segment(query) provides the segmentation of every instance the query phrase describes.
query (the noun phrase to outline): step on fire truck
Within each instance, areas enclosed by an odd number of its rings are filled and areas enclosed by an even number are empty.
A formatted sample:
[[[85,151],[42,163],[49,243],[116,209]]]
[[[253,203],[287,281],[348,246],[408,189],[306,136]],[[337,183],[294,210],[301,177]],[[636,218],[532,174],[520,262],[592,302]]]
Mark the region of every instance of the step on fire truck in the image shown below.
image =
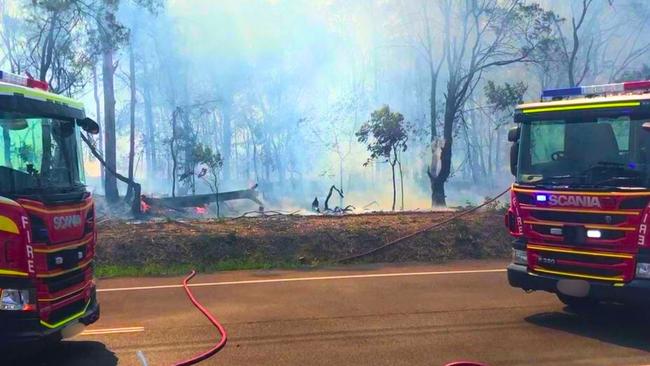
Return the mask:
[[[19,343],[43,340],[56,340],[75,334],[99,318],[99,308],[96,299],[92,265],[96,239],[94,202],[84,183],[84,174],[80,143],[80,129],[90,133],[98,133],[98,124],[86,117],[81,103],[48,91],[48,83],[0,71],[0,348]]]
[[[508,138],[512,143],[510,161],[511,172],[516,178],[511,191],[511,205],[505,217],[505,222],[513,238],[513,261],[508,267],[508,278],[511,285],[526,290],[542,290],[555,293],[562,302],[574,308],[581,308],[604,301],[638,304],[650,303],[650,173],[650,80],[612,84],[576,87],[543,91],[541,102],[517,105],[514,119],[517,126],[509,131]]]

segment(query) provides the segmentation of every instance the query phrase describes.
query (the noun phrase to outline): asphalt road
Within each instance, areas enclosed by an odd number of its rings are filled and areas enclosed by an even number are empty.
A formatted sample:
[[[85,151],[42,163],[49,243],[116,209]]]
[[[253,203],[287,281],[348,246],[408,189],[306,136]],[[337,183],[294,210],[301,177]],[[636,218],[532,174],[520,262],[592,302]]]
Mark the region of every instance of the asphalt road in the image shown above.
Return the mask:
[[[350,267],[333,270],[303,271],[246,271],[199,276],[192,282],[209,284],[193,288],[194,294],[223,322],[229,333],[229,344],[205,365],[441,365],[456,360],[477,360],[493,365],[650,365],[650,324],[642,315],[621,306],[605,306],[588,316],[575,315],[563,307],[552,294],[528,293],[508,287],[504,270],[506,263],[499,261],[466,261],[438,265]],[[141,365],[136,352],[141,351],[149,365],[167,365],[207,349],[216,342],[216,330],[190,304],[181,288],[164,286],[180,284],[181,278],[158,279],[120,279],[99,281],[102,318],[85,333],[17,364],[52,365]]]

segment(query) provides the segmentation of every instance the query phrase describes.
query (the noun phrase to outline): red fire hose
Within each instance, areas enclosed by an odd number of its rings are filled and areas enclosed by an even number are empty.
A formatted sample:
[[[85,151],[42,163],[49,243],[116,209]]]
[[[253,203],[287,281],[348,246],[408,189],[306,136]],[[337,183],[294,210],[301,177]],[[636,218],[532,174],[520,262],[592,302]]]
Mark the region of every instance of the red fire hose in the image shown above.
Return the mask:
[[[190,359],[173,364],[175,366],[183,366],[194,365],[211,357],[225,347],[227,340],[227,334],[225,329],[213,315],[201,304],[196,299],[189,288],[188,282],[195,276],[196,272],[194,270],[183,280],[183,286],[186,293],[193,305],[206,316],[211,323],[218,329],[221,337],[219,342],[211,349]]]

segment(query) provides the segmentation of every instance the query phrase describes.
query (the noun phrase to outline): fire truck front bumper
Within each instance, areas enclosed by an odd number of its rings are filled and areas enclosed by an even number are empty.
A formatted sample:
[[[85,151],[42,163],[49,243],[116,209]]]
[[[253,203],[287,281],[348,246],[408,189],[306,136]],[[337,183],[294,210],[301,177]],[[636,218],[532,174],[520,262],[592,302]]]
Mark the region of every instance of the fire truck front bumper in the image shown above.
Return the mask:
[[[650,280],[637,279],[620,285],[595,281],[588,281],[588,290],[587,297],[602,301],[609,301],[618,302],[635,305],[650,305]],[[533,273],[529,272],[527,266],[512,263],[507,268],[508,280],[511,286],[528,291],[533,290],[545,291],[553,293],[559,293],[558,284],[561,281],[573,280],[563,277]]]
[[[82,314],[54,328],[47,327],[42,324],[38,312],[24,313],[0,312],[0,350],[23,345],[28,346],[35,342],[46,341],[56,341],[73,335],[79,332],[84,326],[89,325],[99,320],[100,309],[94,290],[87,307]]]

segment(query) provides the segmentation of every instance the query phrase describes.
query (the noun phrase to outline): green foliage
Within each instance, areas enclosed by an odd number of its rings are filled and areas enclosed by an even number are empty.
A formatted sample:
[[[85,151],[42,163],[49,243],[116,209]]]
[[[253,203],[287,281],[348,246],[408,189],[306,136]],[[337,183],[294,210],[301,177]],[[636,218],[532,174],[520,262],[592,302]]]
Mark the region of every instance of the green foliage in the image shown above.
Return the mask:
[[[494,109],[498,111],[503,111],[511,109],[514,106],[523,102],[523,96],[527,89],[527,85],[522,82],[518,82],[513,84],[506,82],[502,85],[496,85],[493,81],[489,80],[484,88],[485,94],[490,104],[494,105]]]
[[[223,165],[223,160],[221,154],[217,151],[213,152],[211,148],[200,143],[198,143],[193,147],[192,154],[193,160],[198,164],[204,164],[211,169],[215,170],[219,170]]]
[[[24,19],[12,18],[8,15],[3,16],[0,31],[11,71],[18,73],[30,72],[35,78],[47,81],[52,91],[72,95],[84,87],[88,81],[91,69],[100,54],[107,49],[115,50],[129,43],[129,29],[118,21],[116,15],[121,4],[121,0],[23,0],[22,7],[28,16]],[[134,0],[133,4],[155,15],[163,6],[162,0]]]
[[[22,144],[18,149],[18,154],[21,160],[26,164],[33,163],[35,158],[34,147],[30,145],[26,144]]]
[[[395,154],[406,151],[408,138],[408,124],[405,122],[404,117],[401,113],[391,111],[387,104],[382,107],[371,114],[371,119],[362,125],[359,131],[355,134],[359,142],[366,144],[367,149],[370,153],[370,157],[364,166],[369,164],[372,160],[381,160],[387,162],[392,161],[391,157],[396,158]]]

